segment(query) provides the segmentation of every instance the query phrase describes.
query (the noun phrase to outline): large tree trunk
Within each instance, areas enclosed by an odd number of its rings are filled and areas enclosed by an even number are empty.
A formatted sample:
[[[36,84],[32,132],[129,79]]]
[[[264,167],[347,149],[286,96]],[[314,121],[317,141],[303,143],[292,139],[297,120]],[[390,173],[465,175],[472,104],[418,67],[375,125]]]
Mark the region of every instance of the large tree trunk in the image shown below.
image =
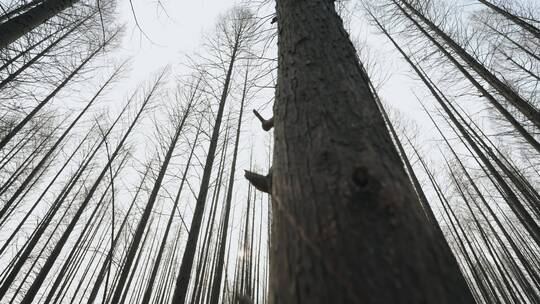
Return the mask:
[[[271,257],[271,303],[449,303],[475,303],[454,259],[443,246],[442,241],[427,222],[401,163],[367,83],[367,76],[361,69],[353,46],[335,10],[333,0],[300,1],[296,0],[277,0],[277,10],[279,29],[279,61],[278,84],[274,113],[275,143],[272,186],[273,222]]]
[[[0,50],[8,46],[8,45],[40,25],[57,14],[70,7],[80,0],[46,0],[38,5],[19,15],[0,24]]]

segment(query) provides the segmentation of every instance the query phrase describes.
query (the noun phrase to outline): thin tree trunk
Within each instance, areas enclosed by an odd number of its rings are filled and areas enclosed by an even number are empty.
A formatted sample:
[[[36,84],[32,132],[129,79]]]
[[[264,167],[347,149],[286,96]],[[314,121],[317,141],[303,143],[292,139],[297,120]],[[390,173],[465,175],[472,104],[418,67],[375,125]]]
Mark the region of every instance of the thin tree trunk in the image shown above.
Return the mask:
[[[38,53],[16,70],[0,82],[0,90],[4,88],[8,84],[13,81],[22,73],[27,69],[46,56],[50,55],[51,50],[53,50],[58,44],[62,42],[76,30],[88,20],[92,17],[93,13],[92,15],[88,16],[79,22],[75,24],[66,32],[55,39],[46,47]]]
[[[540,142],[524,128],[522,124],[515,119],[512,115],[492,94],[487,91],[480,82],[476,80],[458,60],[441,44],[424,29],[403,7],[399,5],[393,0],[403,14],[429,39],[456,67],[479,91],[482,95],[486,97],[493,107],[498,110],[501,114],[523,137],[530,145],[540,152]],[[407,55],[401,49],[397,43],[392,39],[390,35],[387,35],[396,47],[405,57]],[[410,64],[414,65],[411,60]]]
[[[121,275],[114,295],[112,299],[113,303],[117,303],[120,299],[122,290],[129,274],[136,253],[139,247],[139,243],[142,237],[160,190],[164,178],[170,162],[186,121],[190,113],[191,108],[194,101],[190,100],[181,120],[174,131],[174,135],[169,145],[158,175],[151,193],[134,235],[130,248],[128,252],[125,265]]]
[[[42,167],[52,155],[66,137],[71,131],[77,123],[88,110],[91,107],[101,94],[116,77],[119,73],[123,65],[120,65],[111,75],[101,86],[89,102],[65,130],[52,146],[46,153],[39,162],[30,173],[19,186],[15,192],[4,206],[0,211],[0,219],[3,217],[8,207],[10,207],[29,184]]]
[[[8,239],[4,241],[4,245],[0,249],[0,255],[2,255],[4,251],[8,247],[15,236],[38,205],[41,202],[45,195],[55,183],[55,182],[82,146],[86,141],[91,132],[88,132],[87,134],[75,149],[70,155],[44,190],[43,190],[30,209],[20,221],[16,228],[13,231]],[[2,225],[0,223],[0,228]]]
[[[236,166],[240,135],[243,113],[244,103],[246,95],[248,70],[246,70],[246,76],[244,80],[244,84],[243,95],[241,100],[240,111],[239,115],[232,161],[228,187],[226,197],[226,201],[224,207],[225,211],[223,223],[223,231],[220,239],[218,243],[218,258],[215,271],[213,275],[214,279],[214,283],[212,287],[211,294],[209,301],[210,304],[218,304],[220,295],[225,260],[224,260],[228,234],[229,222],[231,207],[234,185],[234,181]]]
[[[67,240],[81,216],[85,208],[90,202],[100,183],[104,177],[112,163],[123,147],[124,143],[143,113],[150,99],[159,85],[164,73],[162,73],[146,97],[140,109],[126,132],[118,144],[115,150],[109,160],[96,179],[93,185],[89,190],[74,216],[47,259],[31,285],[21,303],[24,304],[31,304],[46,277],[64,246]]]
[[[188,290],[189,282],[197,246],[201,224],[208,192],[210,179],[219,137],[219,133],[226,101],[229,94],[229,88],[235,63],[239,45],[238,39],[234,45],[226,76],[217,114],[211,138],[200,187],[196,203],[187,243],[184,251],[173,297],[173,303],[177,304],[181,304],[185,303]]]
[[[207,266],[207,260],[209,255],[214,227],[215,219],[217,212],[217,207],[221,191],[225,164],[229,140],[229,135],[230,125],[227,125],[221,152],[214,189],[210,206],[210,210],[206,224],[204,235],[200,248],[194,282],[195,288],[192,294],[189,303],[194,304],[199,304],[203,293],[205,274]],[[229,121],[229,114],[227,118],[227,124]]]

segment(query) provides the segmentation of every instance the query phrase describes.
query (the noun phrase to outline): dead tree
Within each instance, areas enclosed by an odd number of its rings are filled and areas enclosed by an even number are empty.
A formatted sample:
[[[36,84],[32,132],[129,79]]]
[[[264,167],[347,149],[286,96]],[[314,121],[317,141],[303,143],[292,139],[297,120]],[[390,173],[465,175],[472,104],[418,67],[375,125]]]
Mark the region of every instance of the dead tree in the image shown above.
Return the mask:
[[[224,79],[215,122],[213,128],[202,178],[187,243],[184,251],[173,297],[173,303],[185,303],[198,240],[209,187],[210,179],[219,137],[219,133],[222,121],[225,105],[228,97],[234,70],[239,56],[244,52],[246,45],[253,34],[253,27],[252,16],[250,12],[244,9],[234,9],[218,26],[220,33],[225,38],[226,44],[222,46],[225,52],[228,59],[226,70],[226,74]]]
[[[209,303],[212,304],[218,304],[219,302],[223,272],[225,261],[225,251],[227,242],[231,208],[231,204],[233,195],[234,183],[238,151],[243,114],[245,100],[247,95],[248,69],[246,69],[244,81],[244,86],[240,106],[240,110],[237,127],[235,142],[227,191],[225,201],[223,220],[223,231],[220,239],[218,243],[218,251],[217,255],[216,268],[212,274],[214,282],[211,288]]]
[[[130,125],[113,152],[110,158],[107,162],[105,166],[101,171],[89,190],[74,216],[70,221],[66,229],[50,254],[26,293],[21,303],[32,303],[38,291],[59,255],[70,235],[73,231],[84,210],[90,202],[100,183],[107,173],[112,163],[119,154],[120,153],[125,142],[132,131],[141,118],[148,104],[161,83],[164,74],[162,72],[152,87],[149,92],[145,97],[141,107],[139,109]]]
[[[136,252],[139,250],[140,241],[146,228],[160,189],[168,167],[183,131],[184,126],[192,110],[192,108],[197,101],[195,96],[198,96],[197,88],[195,88],[192,97],[188,101],[183,114],[173,118],[177,120],[174,123],[175,128],[164,158],[160,166],[159,172],[153,187],[149,198],[137,227],[127,254],[126,262],[123,269],[113,297],[112,299],[113,303],[118,303],[123,289],[134,261]],[[144,299],[147,303],[151,294],[151,293],[147,292],[146,291]]]
[[[421,206],[408,179],[367,82],[367,76],[361,68],[354,48],[335,9],[333,1],[325,0],[303,1],[277,0],[279,62],[278,81],[274,110],[275,143],[271,193],[273,210],[270,287],[270,303],[398,303],[475,303],[473,298],[453,258],[444,248],[442,241],[425,219]]]

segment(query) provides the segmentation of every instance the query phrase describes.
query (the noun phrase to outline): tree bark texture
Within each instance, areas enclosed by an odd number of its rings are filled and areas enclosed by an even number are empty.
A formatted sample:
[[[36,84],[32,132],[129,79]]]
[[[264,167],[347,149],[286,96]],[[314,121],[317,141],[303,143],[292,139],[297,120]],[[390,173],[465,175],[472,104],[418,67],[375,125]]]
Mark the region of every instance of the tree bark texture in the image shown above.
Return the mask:
[[[366,304],[411,303],[475,303],[455,261],[444,248],[442,241],[427,222],[387,131],[381,114],[369,89],[367,76],[362,70],[355,51],[331,0],[277,0],[277,11],[279,34],[279,59],[278,86],[274,111],[275,140],[272,189],[273,221],[272,233],[270,303],[362,303]]]
[[[40,4],[19,15],[0,24],[0,49],[4,49],[11,43],[45,22],[59,13],[75,4],[78,0],[45,0]]]

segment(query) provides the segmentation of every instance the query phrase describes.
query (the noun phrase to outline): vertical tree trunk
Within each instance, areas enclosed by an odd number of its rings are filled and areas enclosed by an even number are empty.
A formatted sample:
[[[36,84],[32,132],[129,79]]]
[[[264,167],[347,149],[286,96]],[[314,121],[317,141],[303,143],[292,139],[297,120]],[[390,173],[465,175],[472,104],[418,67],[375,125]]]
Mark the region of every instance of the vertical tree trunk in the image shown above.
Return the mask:
[[[209,187],[210,179],[219,137],[219,133],[226,101],[229,93],[229,88],[235,63],[239,45],[238,39],[234,46],[228,68],[220,101],[215,123],[213,129],[208,153],[205,164],[198,197],[196,202],[195,209],[186,246],[184,252],[176,285],[172,301],[176,304],[185,303],[189,282],[191,272],[194,260],[205,205]]]
[[[244,103],[246,95],[248,70],[246,70],[243,93],[241,102],[239,115],[232,161],[228,187],[226,196],[226,200],[224,208],[223,231],[220,239],[218,243],[218,255],[216,264],[216,268],[213,275],[214,277],[214,283],[211,288],[211,295],[209,301],[210,304],[218,304],[221,290],[221,284],[223,273],[225,252],[227,241],[229,222],[234,184],[234,180],[237,158],[240,134],[243,114]]]
[[[168,168],[169,164],[171,160],[186,121],[190,113],[193,100],[190,100],[181,120],[176,126],[173,137],[170,142],[163,160],[160,166],[159,172],[153,187],[147,203],[137,227],[127,254],[126,263],[123,269],[112,299],[113,303],[119,303],[125,283],[131,270],[136,253],[139,249],[140,241],[142,238],[145,231],[156,201]]]
[[[167,239],[174,219],[175,212],[178,208],[178,206],[183,187],[187,178],[187,174],[189,171],[192,157],[193,157],[195,149],[197,145],[198,138],[200,134],[200,129],[198,129],[184,170],[179,189],[175,198],[174,205],[171,212],[165,231],[163,235],[160,247],[156,258],[154,262],[153,269],[151,274],[144,294],[143,303],[149,303],[150,297],[152,293],[153,289],[153,284],[161,263],[161,258],[165,249],[167,243]]]
[[[4,49],[11,43],[45,22],[49,19],[78,2],[80,0],[46,0],[38,5],[19,15],[0,24],[0,49]]]
[[[131,212],[132,207],[136,204],[136,200],[143,186],[149,171],[149,167],[147,167],[142,178],[140,185],[136,189],[135,195],[125,216],[123,221],[120,226],[114,239],[113,244],[108,252],[104,262],[101,267],[100,271],[98,273],[97,278],[94,283],[94,285],[86,303],[90,304],[93,303],[98,292],[104,279],[105,273],[110,266],[114,253],[117,244],[122,236],[123,228],[128,219]]]
[[[271,303],[473,303],[473,298],[454,260],[426,220],[401,163],[367,83],[367,76],[361,69],[353,46],[334,7],[333,0],[300,1],[294,0],[278,0],[277,5],[279,32],[279,60],[278,83],[274,112],[275,140],[272,189],[273,223],[271,258]]]

